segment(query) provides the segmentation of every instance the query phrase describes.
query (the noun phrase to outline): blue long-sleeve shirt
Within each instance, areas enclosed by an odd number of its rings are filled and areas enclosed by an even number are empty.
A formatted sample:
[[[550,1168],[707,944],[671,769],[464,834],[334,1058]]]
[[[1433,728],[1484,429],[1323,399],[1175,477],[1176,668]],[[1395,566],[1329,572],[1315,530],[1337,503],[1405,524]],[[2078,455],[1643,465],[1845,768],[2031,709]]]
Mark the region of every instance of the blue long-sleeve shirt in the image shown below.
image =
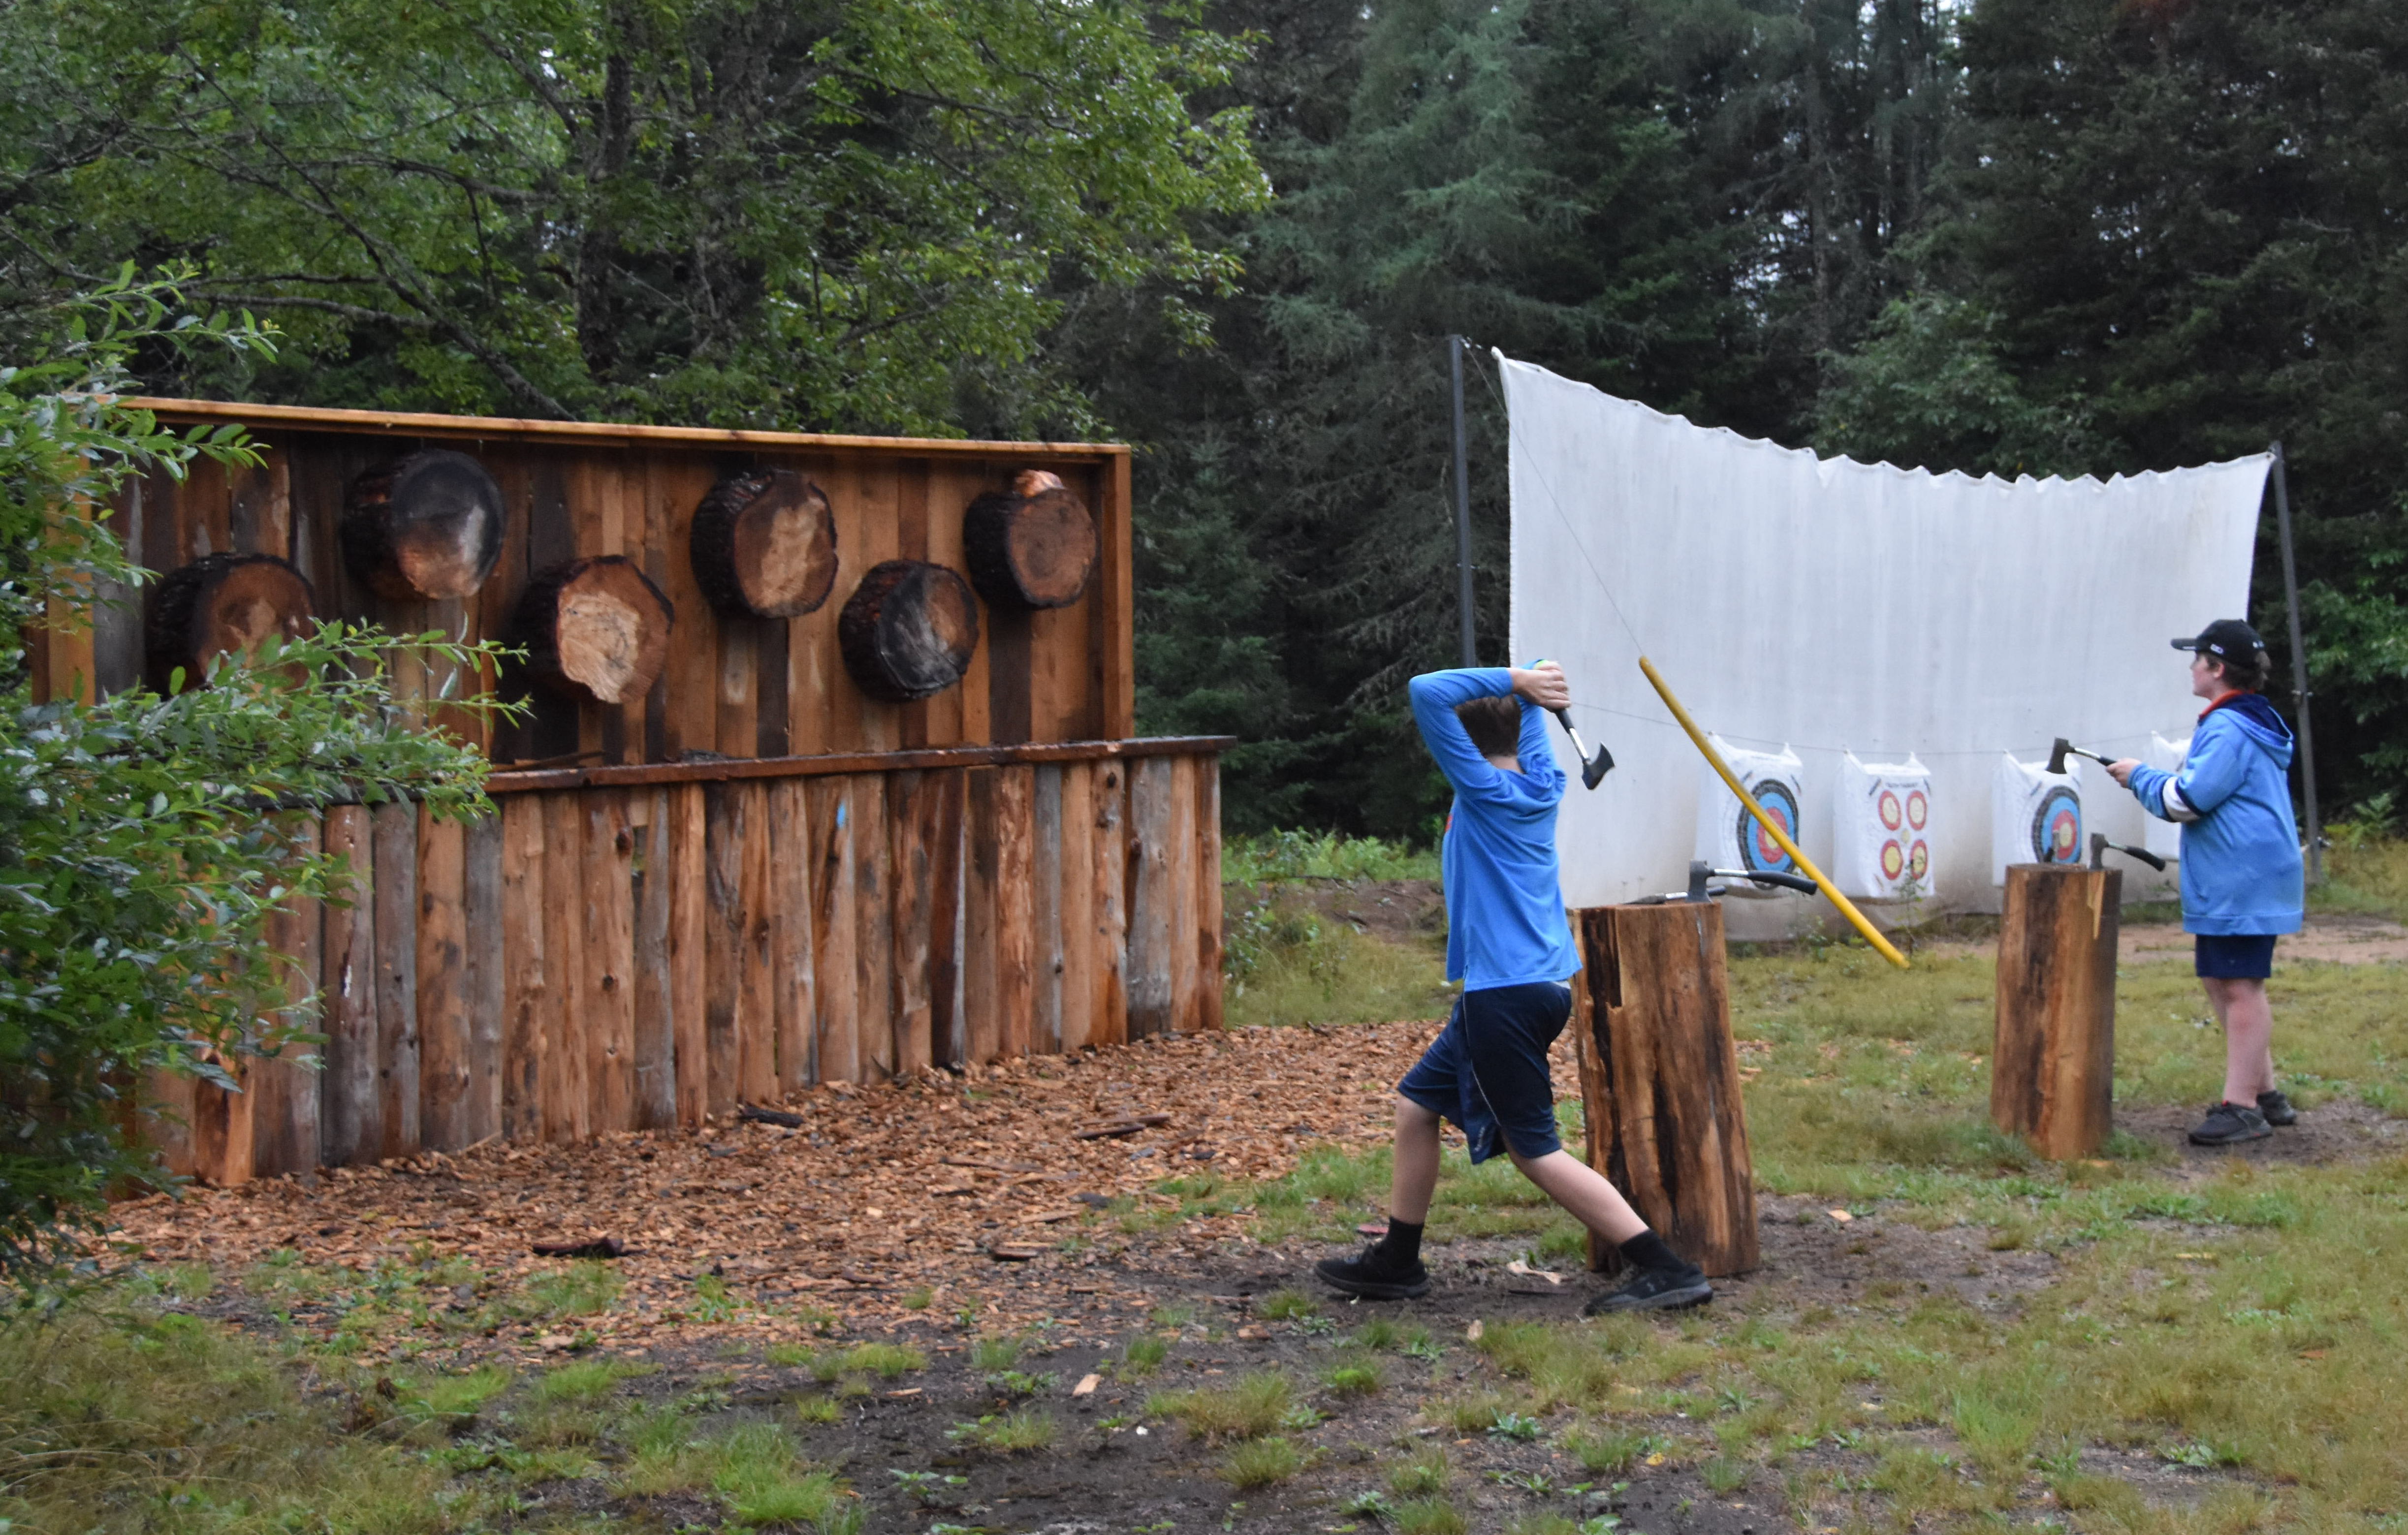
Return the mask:
[[[2180,877],[2186,931],[2206,935],[2275,935],[2298,932],[2302,925],[2303,878],[2301,853],[2286,778],[2295,745],[2288,726],[2262,696],[2250,693],[2213,708],[2200,719],[2179,773],[2141,765],[2133,770],[2128,787],[2148,813],[2181,824]]]
[[[1448,925],[1447,978],[1473,990],[1568,979],[1582,968],[1562,901],[1555,834],[1556,812],[1569,782],[1553,755],[1542,710],[1520,698],[1519,773],[1501,771],[1482,756],[1454,710],[1470,699],[1512,695],[1511,672],[1504,668],[1469,668],[1417,675],[1410,684],[1411,703],[1424,741],[1456,792],[1440,852]]]

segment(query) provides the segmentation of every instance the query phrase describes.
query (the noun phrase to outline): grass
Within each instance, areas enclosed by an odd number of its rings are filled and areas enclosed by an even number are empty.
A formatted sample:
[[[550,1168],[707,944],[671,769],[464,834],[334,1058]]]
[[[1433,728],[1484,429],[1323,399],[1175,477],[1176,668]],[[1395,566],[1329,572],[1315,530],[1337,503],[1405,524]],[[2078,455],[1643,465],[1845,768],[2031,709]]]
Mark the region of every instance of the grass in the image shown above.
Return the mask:
[[[810,1361],[813,1377],[825,1384],[847,1378],[873,1375],[891,1381],[927,1368],[925,1353],[912,1346],[869,1341],[851,1347],[823,1350]]]
[[[1450,1004],[1440,949],[1433,944],[1394,942],[1357,931],[1344,923],[1326,920],[1273,890],[1230,908],[1225,925],[1226,1016],[1229,1026],[1365,1023],[1442,1015]]]
[[[1212,1441],[1254,1439],[1277,1430],[1297,1407],[1294,1385],[1287,1376],[1273,1370],[1261,1370],[1243,1375],[1230,1386],[1160,1393],[1149,1397],[1145,1406],[1146,1415],[1175,1420],[1192,1435]]]
[[[1140,1378],[1157,1370],[1168,1356],[1168,1341],[1157,1334],[1140,1333],[1129,1339],[1124,1347],[1121,1363],[1116,1372],[1124,1377]]]
[[[1374,838],[1290,830],[1223,839],[1223,878],[1230,882],[1257,883],[1300,879],[1393,880],[1437,880],[1440,876],[1437,852]]]
[[[959,1443],[993,1454],[1010,1455],[1051,1448],[1059,1437],[1059,1423],[1049,1412],[1028,1405],[1007,1413],[983,1415],[973,1423],[958,1425],[950,1433]]]
[[[1240,1442],[1226,1454],[1218,1469],[1223,1478],[1240,1490],[1270,1485],[1292,1479],[1306,1468],[1306,1456],[1291,1439],[1274,1436]]]

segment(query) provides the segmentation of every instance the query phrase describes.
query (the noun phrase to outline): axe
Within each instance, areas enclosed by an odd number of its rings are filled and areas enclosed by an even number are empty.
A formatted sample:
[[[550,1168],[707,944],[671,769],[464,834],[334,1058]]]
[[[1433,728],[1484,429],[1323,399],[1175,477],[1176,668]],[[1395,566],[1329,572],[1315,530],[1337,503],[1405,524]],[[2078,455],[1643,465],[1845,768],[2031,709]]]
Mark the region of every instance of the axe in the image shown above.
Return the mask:
[[[2140,847],[2112,843],[2103,833],[2092,833],[2090,839],[2090,868],[2096,870],[2103,868],[2103,854],[2112,850],[2134,858],[2161,872],[2166,868],[2166,860]]]
[[[2063,738],[2057,738],[2054,742],[2046,770],[2053,775],[2066,772],[2066,759],[2070,754],[2087,758],[2107,767],[2116,760],[2090,750],[2072,745]]]
[[[1585,746],[1567,710],[1556,709],[1550,710],[1566,731],[1581,761],[1582,768],[1581,777],[1584,789],[1593,791],[1615,765],[1609,751],[1602,743],[1592,755]],[[1544,663],[1547,658],[1541,657],[1532,663],[1533,667]]]

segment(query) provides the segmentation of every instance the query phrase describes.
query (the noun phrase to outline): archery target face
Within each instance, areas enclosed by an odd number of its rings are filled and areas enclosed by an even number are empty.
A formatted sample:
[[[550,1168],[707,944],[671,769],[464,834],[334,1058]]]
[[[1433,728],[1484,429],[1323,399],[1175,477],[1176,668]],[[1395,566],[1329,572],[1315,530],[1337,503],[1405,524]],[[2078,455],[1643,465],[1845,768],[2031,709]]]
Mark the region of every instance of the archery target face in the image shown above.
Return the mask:
[[[1899,796],[1893,789],[1884,788],[1878,797],[1877,811],[1882,825],[1886,831],[1897,832],[1901,825],[1905,812]]]
[[[1920,832],[1926,828],[1928,817],[1928,796],[1924,791],[1918,789],[1910,792],[1906,798],[1905,812],[1908,826],[1914,831]]]
[[[2060,785],[2051,787],[2042,797],[2035,811],[2032,825],[2032,848],[2035,861],[2070,866],[2079,862],[2083,829],[2079,796],[2071,788]]]
[[[1784,851],[1742,805],[1737,811],[1737,839],[1742,867],[1752,871],[1795,872],[1795,864]],[[1750,785],[1753,795],[1766,812],[1794,841],[1798,836],[1799,797],[1796,786],[1781,779],[1764,778]]]
[[[1909,877],[1917,882],[1924,880],[1928,874],[1929,867],[1929,850],[1927,842],[1918,839],[1913,844],[1907,858],[1907,867]]]
[[[1894,882],[1899,879],[1906,866],[1906,854],[1899,842],[1895,839],[1885,842],[1880,854],[1880,865],[1884,878]]]

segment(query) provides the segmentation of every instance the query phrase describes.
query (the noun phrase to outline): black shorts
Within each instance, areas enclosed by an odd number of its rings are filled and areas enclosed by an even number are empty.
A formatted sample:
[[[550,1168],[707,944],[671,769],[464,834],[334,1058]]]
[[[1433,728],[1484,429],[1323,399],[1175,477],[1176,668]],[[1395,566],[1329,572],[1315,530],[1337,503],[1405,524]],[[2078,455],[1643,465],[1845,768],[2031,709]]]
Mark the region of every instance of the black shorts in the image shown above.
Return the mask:
[[[1399,1083],[1398,1091],[1410,1100],[1457,1124],[1466,1134],[1474,1164],[1494,1156],[1502,1146],[1527,1159],[1562,1150],[1556,1129],[1547,1053],[1569,1021],[1571,996],[1568,985],[1542,982],[1464,992],[1445,1028]]]
[[[2267,979],[2271,973],[2271,965],[2277,940],[2276,935],[2215,935],[2195,934],[2195,973],[2201,978],[2241,979]]]

